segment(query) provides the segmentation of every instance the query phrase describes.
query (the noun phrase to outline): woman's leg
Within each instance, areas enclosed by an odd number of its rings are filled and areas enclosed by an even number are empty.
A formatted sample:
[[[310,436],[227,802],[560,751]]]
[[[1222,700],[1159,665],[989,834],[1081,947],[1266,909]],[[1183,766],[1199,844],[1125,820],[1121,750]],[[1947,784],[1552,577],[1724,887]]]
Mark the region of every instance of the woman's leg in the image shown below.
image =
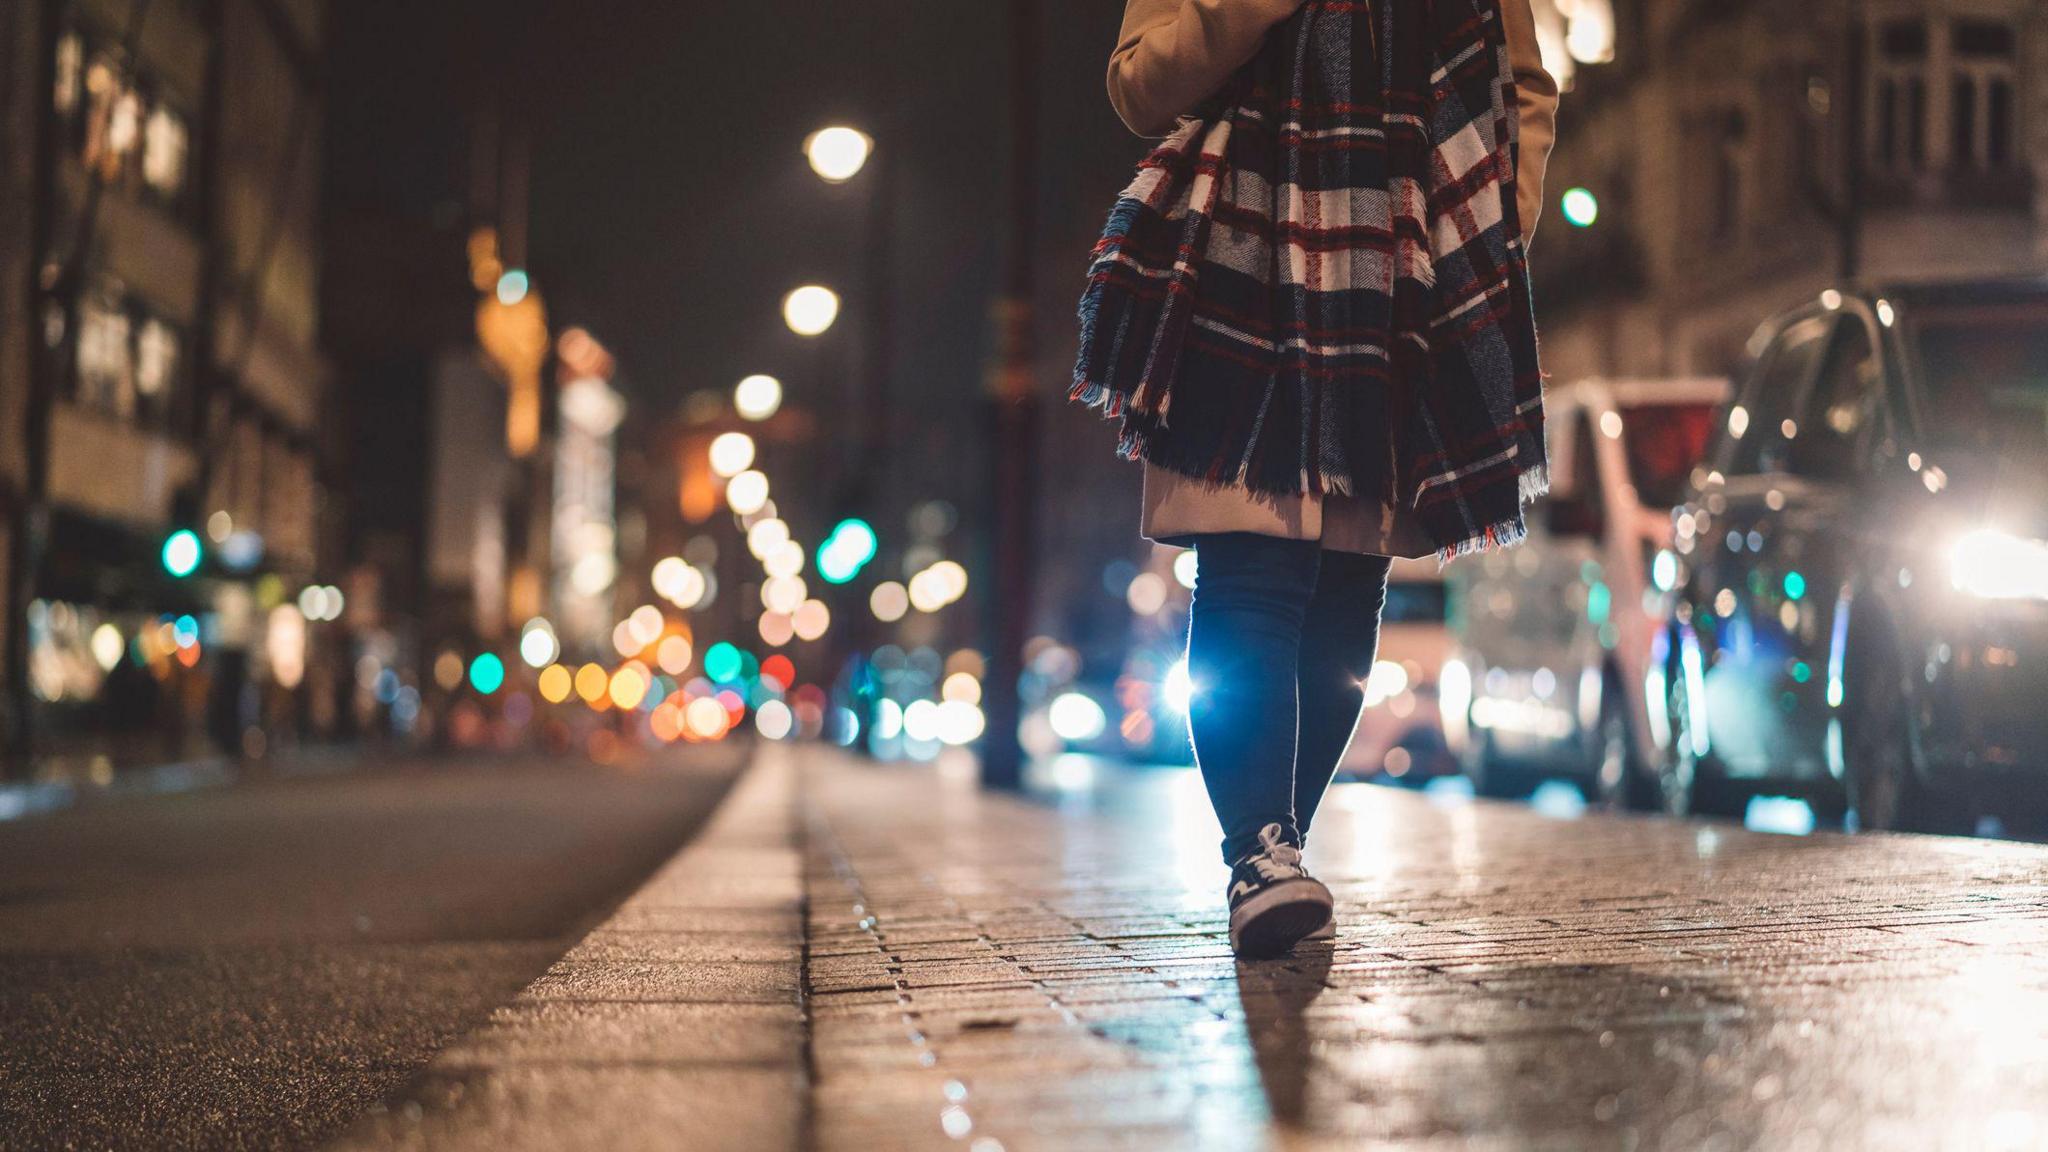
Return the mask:
[[[1269,823],[1280,824],[1288,843],[1299,843],[1294,810],[1297,708],[1296,683],[1305,619],[1315,589],[1321,553],[1319,544],[1240,532],[1197,537],[1198,570],[1191,611],[1187,663],[1194,688],[1189,705],[1189,728],[1203,779],[1226,836],[1222,846],[1226,863],[1234,864],[1259,848],[1258,832]]]
[[[1293,804],[1298,830],[1304,836],[1357,726],[1363,703],[1363,685],[1374,662],[1391,561],[1384,557],[1326,551],[1322,556],[1315,588],[1304,620],[1298,667],[1299,730]]]

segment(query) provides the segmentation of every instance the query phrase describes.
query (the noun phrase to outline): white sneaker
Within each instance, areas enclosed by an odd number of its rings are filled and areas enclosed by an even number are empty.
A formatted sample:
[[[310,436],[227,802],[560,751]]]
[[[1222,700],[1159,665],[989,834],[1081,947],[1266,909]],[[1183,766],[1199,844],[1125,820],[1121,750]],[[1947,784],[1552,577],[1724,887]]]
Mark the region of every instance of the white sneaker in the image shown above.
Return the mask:
[[[1282,841],[1283,828],[1275,822],[1260,831],[1261,848],[1234,866],[1227,895],[1230,909],[1230,941],[1234,952],[1252,958],[1283,955],[1303,939],[1332,925],[1333,899],[1327,888],[1303,869],[1299,849]]]

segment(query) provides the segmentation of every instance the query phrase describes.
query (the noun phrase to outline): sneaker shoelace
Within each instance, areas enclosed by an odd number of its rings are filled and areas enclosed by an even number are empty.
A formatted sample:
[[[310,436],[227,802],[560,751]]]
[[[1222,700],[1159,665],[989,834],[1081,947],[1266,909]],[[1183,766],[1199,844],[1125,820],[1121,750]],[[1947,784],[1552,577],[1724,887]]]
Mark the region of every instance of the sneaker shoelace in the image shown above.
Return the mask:
[[[1268,883],[1305,876],[1299,848],[1281,840],[1282,828],[1275,822],[1266,826],[1260,832],[1261,851],[1250,857],[1248,861],[1258,873],[1261,879]]]

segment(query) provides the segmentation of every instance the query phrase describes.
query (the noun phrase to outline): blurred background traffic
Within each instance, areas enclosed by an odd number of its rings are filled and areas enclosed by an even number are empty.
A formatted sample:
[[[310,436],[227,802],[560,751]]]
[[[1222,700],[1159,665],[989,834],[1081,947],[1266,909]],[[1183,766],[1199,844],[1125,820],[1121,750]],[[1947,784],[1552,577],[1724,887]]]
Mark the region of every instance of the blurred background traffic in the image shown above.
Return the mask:
[[[669,743],[825,739],[891,762],[972,747],[987,784],[1084,788],[1104,760],[1186,764],[1184,631],[1195,558],[1137,538],[1137,475],[1092,416],[1063,410],[1083,264],[1107,206],[1144,149],[1109,113],[1100,77],[1120,12],[1107,0],[813,5],[320,4],[319,0],[15,0],[0,12],[0,521],[6,812],[139,773],[253,771],[338,750],[538,749],[609,764]],[[1562,816],[1593,806],[1724,816],[1787,832],[1834,826],[2036,836],[2048,830],[2048,697],[2032,664],[2048,646],[2048,11],[2037,1],[1837,0],[1801,5],[1676,0],[1536,0],[1546,64],[1566,89],[1534,264],[1549,390],[1554,485],[1523,548],[1451,564],[1399,564],[1349,777],[1531,801]]]

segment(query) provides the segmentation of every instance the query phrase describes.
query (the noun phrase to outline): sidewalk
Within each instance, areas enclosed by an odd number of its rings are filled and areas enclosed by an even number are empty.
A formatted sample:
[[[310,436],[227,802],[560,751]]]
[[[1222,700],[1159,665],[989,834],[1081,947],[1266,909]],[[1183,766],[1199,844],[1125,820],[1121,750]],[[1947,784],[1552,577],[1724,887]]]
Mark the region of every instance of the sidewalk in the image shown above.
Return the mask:
[[[1596,817],[1561,822],[1518,808],[1351,786],[1333,795],[1309,856],[1340,897],[1341,939],[1274,963],[1236,964],[1224,947],[1221,868],[1199,782],[1187,772],[1118,776],[1090,799],[1061,807],[986,795],[932,770],[862,765],[822,750],[769,747],[713,829],[481,1035],[438,1059],[421,1100],[362,1128],[356,1146],[908,1149],[1611,1148],[2025,1148],[2048,1139],[2048,848],[1910,837],[1781,837],[1657,820]]]

